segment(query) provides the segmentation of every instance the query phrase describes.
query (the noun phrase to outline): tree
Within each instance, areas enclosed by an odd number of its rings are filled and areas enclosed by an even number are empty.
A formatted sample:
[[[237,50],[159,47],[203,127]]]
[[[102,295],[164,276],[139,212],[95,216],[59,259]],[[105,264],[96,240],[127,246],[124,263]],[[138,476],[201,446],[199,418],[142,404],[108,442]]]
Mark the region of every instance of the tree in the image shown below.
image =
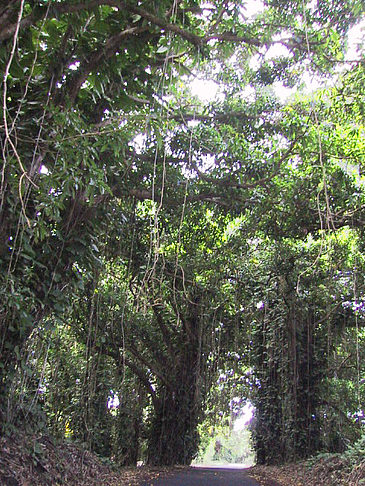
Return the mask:
[[[2,425],[10,421],[6,409],[14,376],[25,368],[25,351],[33,333],[44,334],[44,321],[54,323],[69,313],[71,304],[81,297],[89,305],[94,293],[84,294],[85,288],[96,288],[95,282],[108,264],[124,254],[124,276],[145,290],[143,274],[159,267],[161,280],[145,303],[152,337],[157,336],[163,353],[175,367],[170,383],[183,379],[187,361],[201,362],[200,337],[214,277],[203,267],[204,278],[189,262],[199,266],[206,256],[202,251],[198,260],[193,258],[199,239],[184,228],[191,241],[181,262],[175,260],[161,244],[163,225],[174,219],[170,236],[178,237],[186,216],[180,207],[198,208],[194,216],[206,218],[209,210],[215,219],[223,215],[241,216],[250,229],[262,221],[274,239],[283,231],[291,233],[316,230],[323,221],[330,222],[328,207],[329,187],[322,187],[320,210],[308,221],[293,198],[286,179],[297,152],[316,152],[316,119],[303,120],[301,103],[281,114],[282,107],[269,87],[278,80],[291,84],[299,83],[307,59],[313,72],[330,74],[343,54],[346,30],[360,17],[361,7],[357,2],[346,2],[335,9],[325,0],[315,7],[303,3],[268,1],[262,13],[250,18],[239,2],[213,2],[210,6],[196,1],[143,3],[97,0],[86,3],[13,0],[0,10],[0,60],[3,76],[1,114],[3,131],[1,142],[3,161],[0,202],[1,328],[0,408]],[[208,107],[192,97],[184,85],[191,76],[213,74],[217,68],[225,99]],[[140,200],[151,213],[134,226],[138,248],[132,259],[125,250],[132,238],[128,225]],[[170,447],[165,457],[151,445],[151,462],[189,462],[194,452],[195,444],[185,453],[183,445],[173,458]],[[339,199],[333,221],[348,224],[350,201]],[[164,395],[173,410],[173,386],[155,374],[160,379],[154,395]],[[285,47],[290,54],[277,63],[264,56],[273,45]],[[186,293],[180,289],[177,310],[172,303],[178,282],[183,282],[183,273],[191,283]],[[200,404],[196,404],[189,441],[194,444]],[[246,86],[257,87],[254,101],[244,100],[241,95]],[[120,351],[104,346],[97,351],[120,360]],[[131,332],[140,327],[139,314],[131,311]],[[294,214],[280,230],[274,220],[289,214]],[[157,400],[154,428],[162,430]],[[312,181],[323,181],[323,171],[314,169]],[[199,382],[186,382],[186,393],[190,395]],[[85,312],[77,325],[80,332],[90,313]],[[175,337],[173,355],[169,354],[170,333]],[[283,187],[288,200],[276,203]],[[160,253],[170,264],[167,274]],[[259,65],[256,69],[250,62],[257,55]],[[133,359],[141,359],[141,351],[133,352]],[[342,173],[337,167],[333,186]],[[138,147],[138,135],[142,136],[144,147]],[[180,403],[189,397],[181,395]],[[310,136],[305,138],[308,124]]]

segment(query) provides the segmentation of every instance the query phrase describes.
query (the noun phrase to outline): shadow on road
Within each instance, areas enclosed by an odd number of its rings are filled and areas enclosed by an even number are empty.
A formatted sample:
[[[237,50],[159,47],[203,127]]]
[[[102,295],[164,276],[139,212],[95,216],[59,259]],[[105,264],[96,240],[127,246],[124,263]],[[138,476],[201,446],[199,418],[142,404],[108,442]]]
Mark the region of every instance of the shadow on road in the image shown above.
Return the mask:
[[[170,473],[165,476],[150,480],[142,484],[142,486],[225,486],[258,486],[259,483],[246,475],[244,467],[236,468],[224,466],[225,467],[208,467],[197,466],[175,471]]]
[[[247,465],[240,463],[232,463],[228,464],[218,463],[214,462],[216,463],[193,464],[192,463],[192,467],[196,468],[211,469],[239,469],[241,470],[246,469],[251,467],[251,465]]]

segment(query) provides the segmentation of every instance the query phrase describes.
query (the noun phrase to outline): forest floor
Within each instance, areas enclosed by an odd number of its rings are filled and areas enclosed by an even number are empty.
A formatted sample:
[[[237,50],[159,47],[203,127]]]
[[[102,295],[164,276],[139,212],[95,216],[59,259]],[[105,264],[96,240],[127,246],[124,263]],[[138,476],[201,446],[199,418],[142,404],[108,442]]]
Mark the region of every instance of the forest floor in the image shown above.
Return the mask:
[[[169,468],[124,468],[117,470],[94,454],[71,442],[56,443],[52,438],[46,435],[27,435],[17,432],[8,437],[0,437],[0,486],[9,486],[99,486],[136,486],[146,480],[158,477],[167,472]]]
[[[0,485],[13,486],[98,486],[136,486],[166,474],[177,468],[157,468],[150,467],[114,469],[110,463],[105,463],[97,456],[68,441],[58,445],[48,436],[25,435],[18,432],[10,437],[0,437]],[[269,466],[257,466],[244,470],[248,475],[256,480],[263,486],[365,486],[365,459],[352,469],[343,457],[339,455],[326,455],[312,463],[308,462],[298,463],[279,467]]]
[[[248,475],[254,478],[263,486],[361,486],[365,485],[365,459],[355,467],[350,467],[347,461],[340,455],[334,454],[332,455],[327,455],[317,459],[314,464],[308,461],[290,464],[283,466],[255,466],[247,470]]]

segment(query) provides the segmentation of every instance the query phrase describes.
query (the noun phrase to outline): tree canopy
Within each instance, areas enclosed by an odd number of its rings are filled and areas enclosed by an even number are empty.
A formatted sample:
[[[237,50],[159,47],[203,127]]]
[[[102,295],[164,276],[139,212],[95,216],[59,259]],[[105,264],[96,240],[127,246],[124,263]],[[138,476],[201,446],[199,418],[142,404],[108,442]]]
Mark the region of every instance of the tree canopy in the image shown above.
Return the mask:
[[[40,422],[57,436],[78,439],[103,456],[116,457],[120,464],[134,464],[140,457],[152,464],[190,464],[199,446],[198,425],[228,412],[231,393],[255,405],[254,441],[258,463],[277,463],[304,458],[322,450],[341,451],[363,433],[364,419],[364,164],[364,65],[361,48],[349,50],[348,31],[361,21],[363,6],[359,0],[302,2],[271,0],[255,3],[231,0],[133,1],[123,0],[11,0],[0,7],[0,62],[2,77],[0,116],[2,162],[0,201],[0,423],[5,432],[25,422],[32,430]],[[200,91],[216,91],[215,97]]]

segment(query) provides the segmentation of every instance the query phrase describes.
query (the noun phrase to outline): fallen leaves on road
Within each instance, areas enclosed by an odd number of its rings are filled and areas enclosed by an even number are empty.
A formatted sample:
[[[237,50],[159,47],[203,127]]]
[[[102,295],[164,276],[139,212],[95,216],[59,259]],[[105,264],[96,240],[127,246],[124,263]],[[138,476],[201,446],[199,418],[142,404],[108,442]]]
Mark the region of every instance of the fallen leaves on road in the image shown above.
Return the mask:
[[[334,454],[324,456],[313,463],[309,461],[285,465],[286,466],[256,466],[247,470],[248,474],[259,482],[263,486],[361,486],[365,485],[365,460],[353,468],[339,455]]]
[[[166,475],[183,467],[158,467],[125,468],[117,470],[109,463],[105,463],[98,457],[74,443],[66,442],[57,442],[48,436],[24,435],[19,432],[10,437],[0,437],[0,485],[13,486],[101,486],[138,486],[147,481],[152,485],[155,478]],[[365,460],[361,461],[354,468],[342,455],[328,454],[310,461],[282,466],[256,466],[244,471],[264,486],[365,486]]]
[[[110,464],[105,464],[94,454],[73,443],[65,442],[56,442],[48,436],[25,435],[17,433],[9,437],[0,437],[0,485],[15,486],[59,486],[63,485],[72,486],[137,486],[142,482],[156,477],[167,470],[150,468],[124,468],[117,471],[112,468]]]
[[[71,442],[57,441],[46,435],[28,435],[17,431],[9,437],[0,437],[0,486],[93,486],[138,486],[147,481],[152,482],[155,478],[166,475],[173,471],[180,470],[184,467],[158,467],[121,468],[117,469],[109,462],[105,463],[96,455]]]

